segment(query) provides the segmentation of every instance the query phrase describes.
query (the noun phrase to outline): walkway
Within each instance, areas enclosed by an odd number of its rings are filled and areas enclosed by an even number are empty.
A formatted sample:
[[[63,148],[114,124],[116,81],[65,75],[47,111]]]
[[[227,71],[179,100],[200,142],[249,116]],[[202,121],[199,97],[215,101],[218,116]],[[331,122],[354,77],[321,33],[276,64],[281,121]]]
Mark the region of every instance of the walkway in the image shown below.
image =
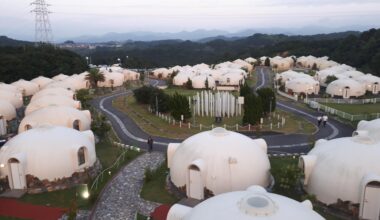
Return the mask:
[[[14,199],[0,199],[0,216],[4,216],[23,219],[42,220],[57,220],[65,213],[65,209],[59,208],[47,207],[49,206],[34,205],[20,202]]]
[[[156,169],[165,159],[164,153],[156,152],[151,153],[146,153],[140,156],[121,169],[121,170],[104,188],[99,198],[98,202],[94,208],[92,214],[91,219],[102,220],[117,220],[122,219],[133,220],[137,212],[147,216],[157,207],[161,204],[147,201],[140,198],[140,193],[143,185],[145,169],[149,167],[151,169]]]

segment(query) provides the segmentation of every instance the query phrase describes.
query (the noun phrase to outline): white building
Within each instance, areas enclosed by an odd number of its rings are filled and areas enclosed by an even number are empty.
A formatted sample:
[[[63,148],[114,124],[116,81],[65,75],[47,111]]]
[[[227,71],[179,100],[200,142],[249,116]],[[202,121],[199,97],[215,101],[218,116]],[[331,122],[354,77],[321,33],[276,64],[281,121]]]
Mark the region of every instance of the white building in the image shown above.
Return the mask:
[[[196,76],[191,79],[192,81],[192,87],[195,89],[202,89],[206,88],[206,79],[208,82],[208,88],[211,89],[215,88],[215,82],[214,78],[211,77],[206,75],[199,75],[197,76]]]
[[[6,101],[0,99],[0,135],[4,135],[7,134],[7,129],[9,125],[8,123],[16,118],[16,110],[15,108],[10,102]]]
[[[23,106],[23,98],[21,93],[19,92],[15,92],[3,90],[0,89],[0,100],[8,101],[9,102],[17,109]]]
[[[54,181],[57,179],[70,177],[77,172],[83,172],[88,168],[94,165],[96,159],[94,134],[90,131],[86,131],[82,132],[64,127],[47,126],[29,130],[22,133],[13,138],[4,145],[0,150],[0,178],[4,178],[8,179],[10,189],[24,189],[28,188],[28,184],[27,180],[32,180],[27,176],[41,180]]]
[[[152,73],[154,77],[159,78],[165,79],[169,77],[172,73],[173,72],[166,68],[159,68],[154,70],[153,69]]]
[[[62,88],[48,88],[41,90],[31,97],[31,102],[33,102],[38,99],[44,96],[65,96],[72,99],[74,98],[74,93],[73,91]]]
[[[91,113],[87,110],[81,111],[77,109],[71,107],[63,106],[48,106],[32,112],[25,117],[24,117],[19,126],[19,133],[23,132],[30,129],[48,125],[62,126],[82,131],[89,130],[91,129]]]
[[[167,152],[168,160],[168,166],[170,169],[170,178],[174,185],[181,189],[186,189],[186,193],[189,198],[202,199],[209,195],[217,195],[222,193],[244,189],[253,184],[265,187],[269,187],[271,183],[270,165],[267,154],[267,147],[266,142],[262,139],[253,140],[247,136],[220,128],[216,128],[212,130],[199,133],[187,139],[180,144],[176,143],[169,144]]]
[[[288,93],[290,91],[293,93],[298,95],[301,94],[309,95],[313,94],[317,94],[319,93],[320,87],[319,82],[313,79],[314,78],[304,77],[298,77],[300,78],[295,78],[285,82],[285,89]]]
[[[234,220],[252,220],[256,219],[265,220],[323,220],[324,218],[314,211],[311,202],[307,200],[300,202],[294,200],[280,195],[266,192],[265,189],[259,186],[252,186],[244,191],[236,191],[222,194],[206,200],[197,205],[193,208],[187,206],[176,204],[172,206],[168,213],[167,220]]]
[[[17,87],[21,92],[23,96],[31,96],[35,94],[35,93],[39,91],[39,87],[36,83],[28,81],[21,79],[17,81],[12,83],[11,85],[13,85]]]
[[[59,74],[55,76],[52,78],[54,81],[61,81],[69,77],[70,76],[68,76],[64,74]]]
[[[81,104],[80,101],[76,101],[71,98],[65,97],[67,96],[50,95],[46,95],[34,100],[28,105],[25,111],[25,115],[27,115],[33,112],[34,111],[50,106],[66,106],[74,108],[79,109],[81,108]]]
[[[37,77],[31,80],[31,82],[36,83],[38,85],[39,89],[40,90],[47,86],[49,84],[55,81],[51,79],[46,77],[40,76],[38,77]]]
[[[336,96],[344,97],[342,98],[359,97],[365,95],[366,91],[366,88],[360,83],[352,79],[348,78],[343,78],[345,79],[339,79],[332,82],[328,85],[325,92],[333,97]]]
[[[363,84],[364,87],[365,85],[366,90],[373,93],[374,94],[378,94],[380,90],[380,77],[375,76],[370,74],[366,74],[366,75],[356,78],[355,80]]]
[[[310,194],[314,194],[319,201],[328,205],[337,203],[338,200],[355,204],[359,204],[360,209],[358,210],[360,219],[378,219],[380,215],[380,159],[380,119],[369,121],[361,121],[358,125],[358,129],[354,132],[353,137],[338,138],[333,140],[321,140],[317,141],[314,148],[305,156],[301,156],[300,161],[300,166],[303,170],[304,174],[304,189]]]
[[[124,74],[117,72],[110,72],[106,71],[104,72],[103,72],[105,79],[105,81],[103,82],[98,82],[98,86],[101,87],[109,87],[107,88],[115,87],[119,87],[123,85],[124,81]]]

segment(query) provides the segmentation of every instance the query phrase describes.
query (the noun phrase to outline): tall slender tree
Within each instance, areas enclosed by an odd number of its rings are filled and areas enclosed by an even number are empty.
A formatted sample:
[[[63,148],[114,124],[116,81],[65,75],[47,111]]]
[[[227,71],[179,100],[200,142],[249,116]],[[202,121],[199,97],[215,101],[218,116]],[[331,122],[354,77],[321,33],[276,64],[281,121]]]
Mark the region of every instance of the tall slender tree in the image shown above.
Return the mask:
[[[99,72],[99,69],[95,68],[91,68],[93,69],[90,69],[88,74],[86,75],[85,79],[89,81],[91,85],[92,88],[97,88],[98,82],[103,82],[105,81],[105,77],[103,73]]]

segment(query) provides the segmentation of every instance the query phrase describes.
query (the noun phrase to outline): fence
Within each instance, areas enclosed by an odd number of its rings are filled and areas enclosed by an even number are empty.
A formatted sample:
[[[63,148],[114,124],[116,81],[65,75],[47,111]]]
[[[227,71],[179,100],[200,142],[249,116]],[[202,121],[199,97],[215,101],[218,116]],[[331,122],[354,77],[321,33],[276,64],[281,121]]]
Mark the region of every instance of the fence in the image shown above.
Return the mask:
[[[106,173],[110,174],[109,172],[114,168],[116,168],[124,161],[125,157],[129,150],[133,150],[139,152],[142,150],[138,147],[127,145],[120,143],[114,141],[113,144],[122,148],[125,149],[121,154],[111,166],[105,169],[98,174],[94,180],[90,188],[90,192],[91,191],[94,189],[96,190],[98,186],[99,181],[103,181],[103,178]]]
[[[160,113],[155,114],[160,118],[166,121],[170,124],[174,126],[178,126],[180,128],[185,128],[190,129],[195,128],[199,128],[200,131],[204,130],[208,130],[212,129],[216,127],[223,127],[226,129],[240,131],[257,131],[255,130],[266,128],[271,130],[275,129],[279,129],[285,126],[286,120],[284,117],[279,114],[277,114],[273,113],[273,119],[274,119],[271,123],[265,124],[263,122],[263,117],[259,125],[253,125],[249,124],[245,125],[234,124],[234,125],[221,124],[217,125],[211,124],[212,125],[199,124],[187,122],[177,121],[173,118],[167,115]]]
[[[328,106],[326,106],[317,102],[313,101],[309,100],[311,99],[306,100],[305,98],[304,103],[305,103],[309,105],[310,107],[315,108],[316,108],[330,114],[335,115],[341,118],[351,121],[370,120],[380,118],[380,111],[379,113],[361,114],[355,115],[344,112]]]
[[[380,98],[361,99],[343,99],[325,98],[307,98],[308,101],[312,101],[320,103],[327,103],[344,104],[363,104],[376,103],[380,103]]]

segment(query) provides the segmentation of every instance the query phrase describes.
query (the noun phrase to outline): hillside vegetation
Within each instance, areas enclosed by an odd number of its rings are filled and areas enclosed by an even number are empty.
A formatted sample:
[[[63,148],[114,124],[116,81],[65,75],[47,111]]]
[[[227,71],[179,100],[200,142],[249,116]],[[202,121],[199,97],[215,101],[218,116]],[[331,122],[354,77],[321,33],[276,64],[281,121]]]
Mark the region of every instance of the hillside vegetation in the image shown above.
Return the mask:
[[[16,46],[0,47],[0,81],[9,83],[21,79],[30,80],[38,76],[52,77],[60,73],[62,73],[70,75],[76,73],[81,73],[87,69],[86,60],[82,57],[74,52],[53,47],[54,46],[44,45],[37,47],[24,45],[19,47]]]
[[[281,55],[285,56],[289,55],[304,56],[302,55],[328,56],[335,61],[348,64],[358,68],[365,72],[369,72],[375,74],[380,74],[380,30],[372,29],[363,33],[349,32],[322,35],[302,36],[270,35],[262,34],[258,34],[245,38],[232,41],[221,40],[221,39],[203,43],[198,42],[169,40],[165,41],[143,42],[131,42],[124,44],[122,48],[112,48],[102,47],[92,51],[84,50],[76,51],[82,55],[91,56],[94,64],[106,64],[115,63],[117,58],[121,58],[123,62],[127,67],[138,68],[147,68],[164,66],[187,65],[192,65],[203,62],[210,64],[239,58],[269,56]]]

